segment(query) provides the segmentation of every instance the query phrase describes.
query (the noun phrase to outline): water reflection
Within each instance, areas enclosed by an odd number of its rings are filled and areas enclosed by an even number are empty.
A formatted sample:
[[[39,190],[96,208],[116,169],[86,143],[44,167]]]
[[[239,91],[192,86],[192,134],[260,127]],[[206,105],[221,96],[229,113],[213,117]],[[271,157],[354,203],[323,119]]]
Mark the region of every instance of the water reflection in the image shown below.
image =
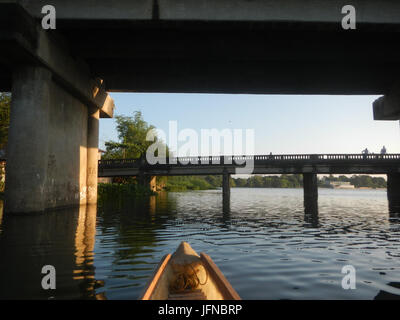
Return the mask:
[[[1,255],[0,266],[0,299],[45,299],[52,298],[75,299],[93,299],[97,297],[94,291],[98,284],[94,278],[93,253],[96,230],[96,206],[80,206],[80,207],[32,215],[5,215],[0,238],[0,251]],[[43,290],[41,286],[42,275],[41,270],[44,265],[53,265],[56,270],[56,290]]]
[[[318,228],[319,226],[319,219],[318,212],[311,213],[307,212],[305,212],[304,216],[304,220],[306,224],[307,224],[312,228]]]
[[[93,265],[96,229],[97,207],[96,205],[88,205],[79,207],[79,213],[77,226],[75,236],[75,266],[73,280],[76,281],[80,281],[80,286],[84,298],[103,300],[106,299],[105,292],[95,293],[97,289],[104,286],[104,281],[95,280],[95,269]]]
[[[168,193],[164,192],[157,196],[152,196],[148,199],[141,201],[137,199],[132,199],[122,203],[108,202],[99,207],[99,228],[103,235],[115,235],[115,229],[118,229],[118,236],[112,239],[113,249],[115,247],[113,264],[117,265],[124,261],[131,260],[135,261],[135,256],[143,252],[145,246],[147,253],[151,253],[157,244],[157,236],[160,231],[165,228],[165,224],[170,220],[173,220],[174,213],[173,202],[167,202]],[[101,241],[106,241],[109,239],[104,239]]]
[[[400,213],[398,212],[393,212],[389,211],[389,216],[391,221],[392,220],[394,222],[399,222],[400,217]]]
[[[308,225],[312,228],[318,228],[319,224],[318,205],[318,203],[314,201],[312,203],[304,204],[304,219],[305,223],[310,224]]]
[[[392,193],[387,193],[387,195],[389,211],[392,215],[396,215],[399,216],[400,214],[400,198],[398,195],[399,190],[396,190],[396,187],[394,187]]]
[[[174,200],[168,199],[168,193],[162,193],[143,199],[132,199],[122,202],[108,202],[99,207],[91,205],[32,215],[6,215],[1,226],[0,241],[0,299],[106,299],[107,295],[105,289],[107,285],[118,288],[118,281],[121,277],[134,280],[147,278],[147,272],[154,268],[151,262],[148,267],[143,268],[143,258],[149,258],[152,262],[156,260],[152,255],[158,245],[158,237],[168,221],[174,221]],[[53,265],[56,270],[56,290],[42,290],[41,285],[42,276],[41,270],[44,265]],[[101,272],[98,279],[96,275],[95,260],[106,269],[113,270],[105,277]],[[96,251],[96,232],[100,233],[99,246],[102,248]],[[127,298],[135,299],[136,295],[131,295]]]
[[[319,207],[316,211],[305,210],[302,189],[248,189],[232,188],[231,209],[224,212],[219,190],[167,193],[161,193],[154,197],[117,202],[109,201],[97,207],[82,207],[32,216],[4,216],[0,231],[0,298],[71,299],[136,299],[162,256],[173,251],[182,240],[188,241],[197,251],[207,252],[244,299],[370,299],[382,297],[380,290],[399,297],[395,284],[399,282],[400,232],[399,217],[388,213],[386,194],[380,191],[366,190],[320,190]],[[54,292],[41,289],[41,267],[46,264],[55,265],[57,272],[57,288]],[[357,290],[342,290],[340,282],[342,278],[341,269],[347,263],[357,268]]]

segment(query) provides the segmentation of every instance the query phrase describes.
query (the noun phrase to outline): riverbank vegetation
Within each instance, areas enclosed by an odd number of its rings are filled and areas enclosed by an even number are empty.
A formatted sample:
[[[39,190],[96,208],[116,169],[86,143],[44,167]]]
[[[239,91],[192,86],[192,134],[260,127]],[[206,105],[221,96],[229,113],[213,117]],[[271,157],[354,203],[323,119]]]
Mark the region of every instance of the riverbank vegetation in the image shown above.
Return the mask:
[[[281,175],[267,176],[255,175],[245,178],[231,178],[230,183],[231,187],[256,188],[303,188],[303,176],[300,174],[287,175],[286,173]],[[190,176],[168,177],[167,180],[165,190],[170,191],[201,190],[220,188],[222,185],[222,176],[209,176]],[[381,177],[373,177],[366,175],[354,175],[350,177],[343,176],[335,177],[331,175],[331,176],[318,177],[318,186],[322,188],[331,188],[330,182],[348,182],[356,188],[386,188],[386,180]]]
[[[215,189],[222,186],[222,176],[213,176],[209,175],[207,176],[177,176],[167,177],[166,185],[165,186],[165,190],[170,191],[177,191],[196,190],[200,190]]]
[[[255,175],[250,177],[246,179],[240,178],[233,179],[234,182],[232,186],[235,187],[263,188],[298,188],[302,187],[303,183],[303,176],[298,174],[294,175],[288,175],[284,174],[280,176],[263,176]]]
[[[114,116],[117,124],[116,128],[118,133],[118,141],[109,140],[105,142],[106,149],[101,159],[113,159],[136,158],[140,158],[144,157],[148,148],[154,141],[146,141],[147,133],[155,127],[147,123],[143,118],[142,113],[138,111],[133,113],[133,117],[118,115]],[[134,177],[114,177],[112,183],[98,184],[98,193],[99,201],[104,201],[108,200],[119,201],[131,197],[142,197],[156,194],[150,188],[138,184]],[[158,183],[163,186],[165,185],[165,178],[158,178]]]
[[[129,198],[136,197],[141,197],[149,196],[157,194],[156,193],[145,187],[135,183],[98,183],[98,200],[100,203],[104,201],[108,201],[110,200],[114,202],[122,201]]]
[[[281,175],[267,176],[255,175],[245,178],[231,178],[230,183],[231,187],[256,188],[303,188],[303,176],[300,174],[287,175],[286,173]],[[178,177],[168,177],[165,189],[169,191],[202,190],[218,188],[222,186],[222,176],[180,176]],[[354,175],[350,177],[344,176],[335,177],[331,175],[331,176],[318,177],[318,186],[322,188],[332,188],[330,182],[342,182],[349,183],[356,188],[386,188],[386,180],[381,177],[373,177],[366,175]]]
[[[252,176],[246,179],[240,178],[234,179],[233,187],[266,188],[299,188],[303,186],[303,176],[300,174],[289,175],[283,174],[279,176]],[[318,177],[318,186],[322,188],[332,188],[330,182],[341,182],[348,183],[356,188],[386,188],[386,180],[382,177],[373,177],[366,175],[355,175],[348,177],[343,175],[336,177],[332,175],[328,176]]]

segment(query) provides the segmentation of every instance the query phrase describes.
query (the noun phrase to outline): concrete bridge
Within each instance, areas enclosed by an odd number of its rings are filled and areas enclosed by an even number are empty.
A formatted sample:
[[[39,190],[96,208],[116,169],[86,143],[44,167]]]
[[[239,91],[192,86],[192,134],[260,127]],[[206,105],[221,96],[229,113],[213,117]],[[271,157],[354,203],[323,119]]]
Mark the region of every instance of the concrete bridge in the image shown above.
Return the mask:
[[[45,30],[41,27],[42,7],[49,4],[46,0],[0,0],[0,91],[12,91],[11,120],[7,153],[5,211],[12,213],[42,211],[47,209],[96,202],[98,130],[99,117],[113,117],[114,104],[107,91],[136,92],[178,92],[284,94],[379,94],[385,95],[373,104],[374,118],[378,120],[400,120],[400,2],[396,0],[352,0],[357,13],[357,30],[343,30],[341,26],[343,0],[289,0],[285,1],[267,0],[152,0],[130,1],[123,0],[75,1],[54,0],[50,2],[57,10],[56,30]]]
[[[165,163],[150,164],[144,159],[122,159],[100,160],[98,173],[99,177],[136,176],[140,179],[140,183],[153,187],[155,183],[154,177],[159,176],[190,175],[223,175],[223,201],[224,209],[228,211],[230,204],[230,175],[237,173],[237,169],[251,164],[253,168],[251,174],[303,174],[304,204],[307,211],[316,211],[318,206],[318,195],[317,174],[387,174],[387,194],[390,208],[394,210],[400,210],[400,154],[290,154],[286,155],[225,156],[201,157],[175,157],[165,159]]]

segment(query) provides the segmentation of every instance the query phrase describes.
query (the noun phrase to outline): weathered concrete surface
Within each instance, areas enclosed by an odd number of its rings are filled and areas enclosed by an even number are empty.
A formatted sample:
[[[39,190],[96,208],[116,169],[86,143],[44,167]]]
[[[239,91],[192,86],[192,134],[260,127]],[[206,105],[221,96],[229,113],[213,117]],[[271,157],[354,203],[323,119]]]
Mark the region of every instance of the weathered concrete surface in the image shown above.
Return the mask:
[[[374,101],[373,108],[374,120],[400,120],[400,83],[396,83],[388,92],[388,93]]]
[[[13,82],[12,103],[10,115],[9,142],[7,148],[8,161],[6,171],[6,183],[5,194],[6,198],[5,211],[39,211],[43,210],[47,201],[46,192],[47,171],[48,153],[49,117],[50,109],[51,73],[46,69],[32,67],[30,68],[20,68],[15,71]]]
[[[153,0],[113,0],[112,4],[108,1],[90,1],[85,0],[77,2],[61,0],[52,0],[51,5],[55,6],[57,10],[57,15],[59,19],[76,20],[80,19],[91,20],[148,20],[152,18]],[[38,18],[43,16],[41,13],[41,9],[44,5],[51,4],[46,0],[24,0],[19,1],[29,12],[33,16]]]
[[[60,207],[86,203],[87,179],[87,170],[88,116],[88,109],[84,104],[72,96],[57,84],[53,82],[51,86],[51,103],[49,113],[49,124],[48,141],[49,147],[48,156],[44,155],[47,160],[47,175],[48,179],[47,186],[47,202],[44,207],[44,209]],[[36,124],[32,121],[30,125],[36,129]]]
[[[114,0],[111,6],[107,0],[98,0],[95,5],[92,0],[83,0],[75,2],[60,0],[54,0],[50,3],[57,8],[58,18],[66,20],[77,20],[81,19],[92,20],[150,20],[158,18],[164,20],[201,20],[224,21],[269,21],[312,22],[322,22],[326,23],[340,21],[343,16],[341,12],[342,7],[347,4],[340,0],[288,0],[284,1],[268,0],[256,0],[252,1],[242,0],[143,0],[138,1],[122,0]],[[350,4],[359,9],[357,16],[360,23],[387,23],[400,22],[400,5],[398,1],[392,0],[353,0]],[[41,10],[43,5],[50,4],[45,0],[21,0],[20,2],[34,17],[42,17]]]
[[[150,190],[154,191],[155,193],[157,190],[157,176],[151,176],[150,183]]]
[[[11,114],[6,174],[5,207],[5,212],[33,212],[42,211],[49,208],[55,208],[86,203],[87,168],[88,118],[87,107],[64,90],[51,80],[51,72],[41,67],[22,67],[15,71],[13,86]]]
[[[153,175],[146,174],[142,172],[141,171],[138,175],[138,182],[143,186],[150,189],[152,191],[156,192],[157,190],[157,177]]]
[[[90,108],[89,111],[87,130],[87,204],[93,204],[97,203],[97,194],[98,172],[98,157],[99,153],[98,151],[99,129],[99,118],[100,112],[98,109]]]
[[[112,117],[114,106],[113,101],[105,91],[104,82],[100,79],[91,77],[90,69],[85,61],[73,54],[69,43],[61,36],[56,32],[50,32],[47,30],[43,30],[39,23],[32,18],[22,7],[10,1],[10,3],[0,3],[0,19],[2,22],[0,25],[0,45],[4,45],[5,49],[0,51],[0,71],[2,63],[8,66],[10,73],[17,65],[26,63],[44,67],[52,72],[52,76],[55,81],[72,95],[81,101],[87,106],[102,109],[102,117]]]
[[[303,0],[288,0],[284,1],[266,0],[251,1],[241,0],[221,0],[217,1],[213,0],[159,0],[159,11],[160,19],[177,20],[202,20],[225,21],[262,21],[323,22],[325,23],[341,21],[342,17],[341,10],[343,6],[347,4],[339,0],[321,0],[317,1]],[[400,3],[393,1],[353,0],[350,4],[359,9],[358,14],[359,23],[389,23],[395,21],[400,21]]]
[[[6,194],[5,211],[13,213],[42,211],[48,209],[97,202],[97,167],[99,117],[113,117],[114,101],[106,92],[103,80],[92,75],[89,65],[73,52],[71,45],[58,31],[43,30],[38,22],[15,1],[0,1],[0,46],[5,49],[0,51],[0,89],[12,89],[12,103],[6,174]]]

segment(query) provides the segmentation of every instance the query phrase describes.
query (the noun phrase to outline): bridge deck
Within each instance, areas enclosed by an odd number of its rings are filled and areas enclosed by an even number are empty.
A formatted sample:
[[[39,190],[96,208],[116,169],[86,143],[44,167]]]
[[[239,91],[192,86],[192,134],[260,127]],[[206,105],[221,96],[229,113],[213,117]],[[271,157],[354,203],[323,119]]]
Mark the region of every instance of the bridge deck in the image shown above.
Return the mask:
[[[244,156],[200,157],[177,157],[165,159],[165,163],[150,164],[145,159],[123,159],[99,160],[99,176],[103,177],[118,176],[132,176],[137,175],[141,172],[151,175],[203,175],[222,174],[225,167],[232,174],[237,173],[237,169],[244,168],[245,164],[249,167],[255,167],[251,173],[258,174],[309,173],[315,173],[328,174],[332,173],[343,174],[382,174],[400,172],[400,154],[323,154],[290,154],[286,155],[266,155]]]

